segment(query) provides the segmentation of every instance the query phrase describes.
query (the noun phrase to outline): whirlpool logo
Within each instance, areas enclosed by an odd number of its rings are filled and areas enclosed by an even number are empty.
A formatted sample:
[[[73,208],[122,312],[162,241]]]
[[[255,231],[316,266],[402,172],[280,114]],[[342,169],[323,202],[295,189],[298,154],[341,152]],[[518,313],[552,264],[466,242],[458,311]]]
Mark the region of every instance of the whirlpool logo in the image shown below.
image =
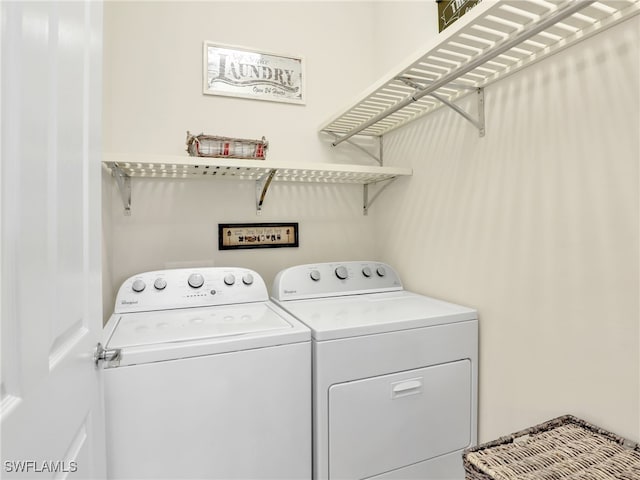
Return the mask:
[[[121,303],[121,305],[133,305],[138,304],[138,301],[136,299],[135,301],[131,300],[122,300]]]
[[[298,293],[297,292],[297,290],[286,290],[286,289],[282,292],[287,295]]]

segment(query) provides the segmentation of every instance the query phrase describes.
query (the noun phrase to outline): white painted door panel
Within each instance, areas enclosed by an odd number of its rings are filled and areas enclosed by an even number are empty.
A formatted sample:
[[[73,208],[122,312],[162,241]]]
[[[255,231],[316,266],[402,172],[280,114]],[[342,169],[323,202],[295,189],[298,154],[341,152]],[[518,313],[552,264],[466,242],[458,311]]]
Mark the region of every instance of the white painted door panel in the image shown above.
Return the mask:
[[[102,27],[102,4],[95,1],[59,2],[10,2],[1,2],[2,39],[1,62],[1,150],[2,154],[1,203],[2,368],[1,399],[2,466],[0,471],[3,477],[37,478],[98,478],[104,476],[104,424],[98,371],[93,366],[91,355],[101,333],[100,242],[100,167]]]

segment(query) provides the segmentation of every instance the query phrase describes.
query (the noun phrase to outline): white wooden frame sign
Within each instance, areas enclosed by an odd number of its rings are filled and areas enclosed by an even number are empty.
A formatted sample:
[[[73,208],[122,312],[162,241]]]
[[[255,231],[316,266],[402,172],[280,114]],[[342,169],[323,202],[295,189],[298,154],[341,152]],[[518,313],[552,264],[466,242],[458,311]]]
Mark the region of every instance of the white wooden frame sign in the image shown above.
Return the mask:
[[[203,46],[203,94],[220,95],[281,102],[305,104],[304,79],[304,61],[303,57],[262,52],[248,48],[217,44],[212,42],[206,41]]]

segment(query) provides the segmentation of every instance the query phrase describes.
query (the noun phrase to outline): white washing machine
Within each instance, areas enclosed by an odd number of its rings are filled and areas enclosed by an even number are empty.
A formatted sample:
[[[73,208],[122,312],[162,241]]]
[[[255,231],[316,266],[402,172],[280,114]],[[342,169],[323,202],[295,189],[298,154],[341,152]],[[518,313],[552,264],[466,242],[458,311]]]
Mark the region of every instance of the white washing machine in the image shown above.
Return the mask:
[[[463,479],[462,450],[477,442],[477,315],[475,310],[405,291],[398,275],[389,265],[373,262],[344,262],[296,266],[282,271],[275,278],[271,297],[281,306],[312,329],[313,353],[313,476],[317,479]]]
[[[302,479],[311,477],[311,353],[309,329],[269,300],[264,280],[254,271],[238,268],[202,268],[169,270],[143,273],[127,279],[119,290],[114,313],[107,324],[103,367],[107,434],[107,465],[109,478],[234,479]]]

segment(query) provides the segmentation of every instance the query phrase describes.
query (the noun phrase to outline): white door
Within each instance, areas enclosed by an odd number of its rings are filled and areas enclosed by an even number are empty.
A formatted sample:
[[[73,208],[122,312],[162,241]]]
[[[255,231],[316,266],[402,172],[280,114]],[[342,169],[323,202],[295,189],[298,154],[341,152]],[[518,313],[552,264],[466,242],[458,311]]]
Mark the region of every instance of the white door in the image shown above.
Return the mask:
[[[90,0],[69,2],[0,1],[2,27],[0,116],[2,168],[1,187],[1,357],[2,363],[1,402],[2,478],[93,478],[104,477],[104,426],[99,375],[92,362],[92,351],[101,332],[100,243],[100,176],[102,21],[102,3]]]

